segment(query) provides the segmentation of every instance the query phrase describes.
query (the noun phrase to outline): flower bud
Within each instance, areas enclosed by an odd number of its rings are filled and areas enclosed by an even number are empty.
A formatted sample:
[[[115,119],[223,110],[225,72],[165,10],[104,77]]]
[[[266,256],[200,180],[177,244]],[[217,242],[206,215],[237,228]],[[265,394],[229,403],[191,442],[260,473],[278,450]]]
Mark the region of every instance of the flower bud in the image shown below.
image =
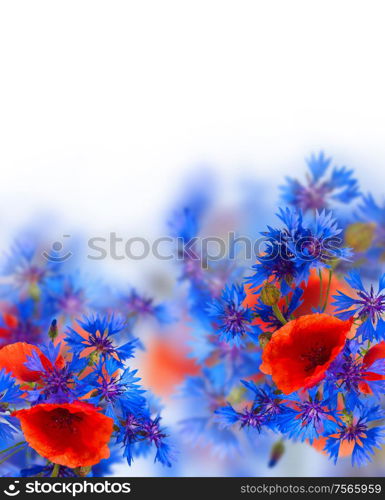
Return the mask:
[[[49,338],[53,341],[56,338],[58,334],[57,321],[56,319],[53,319],[50,326],[48,333]]]
[[[41,296],[40,288],[39,287],[37,283],[31,283],[29,287],[28,291],[31,297],[34,301],[39,301]]]
[[[263,350],[270,340],[272,335],[271,333],[261,333],[258,338],[260,347],[261,347]]]
[[[273,446],[271,450],[270,458],[268,466],[271,467],[275,466],[282,456],[284,454],[285,448],[282,440],[278,440]]]
[[[348,247],[350,247],[357,252],[363,252],[367,250],[371,245],[374,237],[375,224],[358,222],[348,226],[345,232],[345,241]]]
[[[242,386],[238,386],[233,389],[230,393],[227,398],[228,401],[233,405],[240,403],[243,399],[244,393],[245,395],[246,389]]]
[[[281,295],[281,293],[279,289],[275,286],[269,283],[266,283],[263,287],[261,291],[260,296],[262,303],[268,306],[272,306],[278,303],[280,299]]]
[[[97,350],[94,351],[89,354],[88,359],[88,366],[93,366],[93,365],[98,363],[100,358],[100,352]]]

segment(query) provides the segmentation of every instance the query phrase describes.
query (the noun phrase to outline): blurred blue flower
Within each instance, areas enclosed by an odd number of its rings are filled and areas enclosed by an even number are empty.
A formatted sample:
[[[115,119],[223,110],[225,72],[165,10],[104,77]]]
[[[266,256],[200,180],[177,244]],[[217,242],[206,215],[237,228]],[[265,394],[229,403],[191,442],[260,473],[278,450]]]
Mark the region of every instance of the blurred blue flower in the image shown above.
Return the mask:
[[[226,286],[219,299],[214,299],[212,303],[208,305],[207,310],[208,315],[213,321],[216,327],[215,331],[219,334],[220,340],[232,344],[241,345],[246,334],[254,341],[258,341],[258,334],[261,332],[259,327],[252,325],[253,315],[251,308],[242,305],[246,295],[243,286],[237,285],[230,286]]]
[[[10,411],[10,407],[19,404],[23,402],[22,396],[22,392],[11,375],[7,373],[3,368],[0,372],[0,446],[2,448],[13,440],[14,436],[19,430],[19,423],[17,419],[11,416]]]
[[[346,204],[349,203],[360,195],[357,180],[353,177],[354,171],[343,167],[334,167],[329,176],[326,176],[331,164],[331,158],[327,158],[322,151],[318,155],[312,154],[310,158],[306,160],[310,173],[307,177],[307,184],[305,185],[295,179],[287,177],[285,185],[281,187],[282,193],[282,198],[285,203],[303,211],[303,212],[321,210],[329,208],[331,202],[335,201]]]
[[[376,340],[385,340],[385,322],[382,317],[385,312],[385,294],[381,293],[385,287],[385,273],[380,277],[378,283],[378,289],[375,293],[373,284],[368,291],[364,286],[358,271],[351,271],[346,279],[347,283],[355,290],[356,296],[352,297],[340,291],[332,297],[336,300],[332,303],[338,312],[337,316],[342,319],[347,319],[355,315],[362,323],[357,330],[357,336],[362,335],[363,339],[371,341]]]

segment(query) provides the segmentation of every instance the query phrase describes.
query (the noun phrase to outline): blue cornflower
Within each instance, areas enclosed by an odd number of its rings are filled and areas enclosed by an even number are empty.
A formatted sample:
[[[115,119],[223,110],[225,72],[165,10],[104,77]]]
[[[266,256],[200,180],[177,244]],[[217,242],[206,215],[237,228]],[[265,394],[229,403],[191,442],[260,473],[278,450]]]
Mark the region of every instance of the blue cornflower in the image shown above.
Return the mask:
[[[19,424],[17,419],[11,416],[9,408],[23,402],[22,396],[22,392],[11,375],[7,373],[3,368],[0,372],[0,447],[12,440],[15,433],[17,433],[19,429]]]
[[[134,413],[127,411],[120,423],[120,426],[117,437],[117,442],[122,444],[124,448],[124,456],[127,460],[128,464],[131,465],[133,458],[136,453],[136,448],[141,448],[144,444],[148,446],[154,445],[156,449],[155,462],[159,462],[166,466],[171,467],[174,458],[173,454],[173,450],[168,441],[168,435],[166,430],[160,426],[161,417],[159,416],[152,418],[147,411]]]
[[[371,459],[371,455],[374,455],[376,448],[380,448],[380,445],[384,442],[385,436],[385,427],[381,426],[373,425],[372,422],[384,419],[385,415],[382,409],[379,406],[358,408],[353,414],[344,417],[343,421],[338,423],[327,440],[325,450],[329,455],[332,460],[336,463],[338,459],[340,447],[343,442],[353,444],[352,461],[352,466],[359,466],[366,465]]]
[[[241,412],[237,412],[232,405],[228,404],[227,406],[217,409],[215,413],[218,417],[218,421],[221,425],[225,427],[234,425],[235,423],[239,423],[241,428],[247,427],[248,428],[252,428],[260,432],[262,431],[262,427],[266,422],[266,416],[257,408],[252,407],[250,408],[244,408]]]
[[[282,193],[282,198],[284,202],[304,212],[311,210],[320,210],[328,208],[331,201],[337,201],[345,204],[349,203],[360,195],[357,181],[353,176],[353,171],[344,167],[334,167],[329,177],[325,177],[331,163],[331,158],[326,158],[322,150],[317,156],[313,154],[306,162],[310,171],[306,185],[301,184],[298,180],[290,178],[286,178],[287,184],[281,187]]]
[[[260,432],[264,426],[274,429],[276,425],[277,417],[286,409],[282,403],[282,397],[274,393],[272,389],[266,384],[260,387],[256,386],[254,382],[241,380],[242,384],[253,393],[254,399],[251,407],[246,407],[241,411],[236,411],[230,403],[227,403],[227,406],[219,408],[215,411],[217,419],[221,426],[226,427],[239,423],[241,428],[252,428]]]
[[[33,351],[30,357],[29,355],[24,366],[33,371],[39,372],[39,383],[37,387],[28,391],[28,399],[33,403],[64,403],[76,400],[79,396],[79,383],[78,374],[82,372],[86,367],[88,362],[87,358],[80,358],[75,354],[70,361],[59,360],[61,345],[50,343],[47,345],[43,345],[39,346],[40,350],[48,361],[48,363],[43,363],[38,351]]]
[[[117,415],[121,408],[130,409],[133,411],[144,406],[146,403],[145,397],[141,396],[144,392],[137,383],[141,378],[136,377],[137,371],[128,369],[120,370],[121,364],[113,358],[107,358],[105,362],[101,359],[94,370],[84,381],[83,393],[87,394],[91,391],[91,396],[88,401],[98,406],[103,406],[105,410],[105,414],[117,421],[118,417]]]
[[[30,234],[24,234],[17,239],[13,244],[8,255],[1,274],[7,277],[7,282],[12,290],[18,291],[23,299],[30,297],[35,299],[39,298],[41,291],[41,287],[47,279],[57,268],[58,264],[51,260],[44,258],[42,254],[45,249],[41,241],[37,240],[36,235]]]
[[[378,289],[376,293],[372,284],[369,291],[365,288],[357,271],[351,271],[346,279],[347,283],[356,291],[357,297],[351,297],[338,290],[338,295],[332,296],[335,300],[333,304],[339,312],[338,317],[345,319],[355,316],[362,322],[357,331],[357,336],[361,335],[364,340],[377,341],[385,339],[385,322],[383,318],[385,311],[385,293],[381,293],[385,288],[385,273],[380,278],[378,284]]]
[[[253,406],[258,407],[263,414],[268,417],[269,420],[273,420],[285,410],[285,409],[282,403],[282,396],[274,391],[272,387],[267,384],[265,384],[258,386],[252,381],[241,380],[241,383],[249,390],[253,393],[254,397]]]
[[[94,287],[87,286],[87,290],[85,287],[86,280],[77,272],[69,275],[63,275],[57,274],[48,280],[44,289],[44,306],[47,312],[50,316],[59,315],[70,319],[78,317],[83,314],[89,304],[90,290]]]
[[[307,440],[312,444],[314,440],[322,436],[327,435],[334,429],[339,417],[337,410],[330,409],[329,400],[321,398],[317,392],[318,388],[314,388],[308,391],[308,397],[304,399],[295,394],[289,396],[285,396],[285,399],[292,404],[278,416],[278,427],[280,431],[291,439],[304,441]]]
[[[346,344],[343,351],[333,362],[327,371],[325,383],[325,393],[329,395],[330,400],[334,406],[337,404],[338,394],[343,390],[345,406],[348,410],[353,410],[357,406],[361,406],[364,404],[361,400],[362,393],[361,388],[362,384],[369,387],[372,393],[379,399],[385,392],[385,380],[382,380],[382,376],[385,375],[385,359],[379,359],[368,366],[365,362],[365,359],[360,352],[361,345],[358,342],[350,340]],[[377,376],[373,381],[373,375]]]
[[[220,336],[220,340],[226,342],[240,345],[245,335],[250,336],[254,341],[257,340],[257,335],[260,331],[260,328],[252,325],[253,315],[251,308],[242,305],[246,295],[243,287],[238,285],[232,285],[232,287],[226,286],[220,298],[214,300],[207,309],[208,314],[213,320],[217,328],[217,332]]]
[[[330,213],[324,211],[320,213],[316,212],[310,220],[304,220],[301,212],[287,208],[285,210],[280,209],[276,216],[283,222],[283,228],[275,229],[268,226],[268,232],[261,233],[266,239],[266,250],[264,255],[257,255],[257,264],[253,266],[255,274],[246,280],[256,289],[266,281],[272,281],[280,284],[280,288],[283,295],[287,295],[291,289],[292,284],[299,286],[302,281],[307,281],[312,268],[330,267],[331,263],[336,259],[348,259],[351,255],[350,250],[341,247],[342,241],[340,237],[341,230]]]
[[[92,315],[83,318],[83,321],[78,320],[77,322],[84,332],[84,336],[68,326],[65,342],[69,345],[71,350],[74,354],[79,355],[88,348],[92,351],[90,355],[95,362],[100,355],[104,359],[110,357],[117,357],[121,363],[133,356],[138,343],[136,338],[118,347],[114,341],[114,335],[122,331],[126,326],[126,322],[120,318],[96,315]]]
[[[19,387],[15,382],[12,376],[3,369],[0,369],[0,406],[4,408],[4,405],[15,405],[19,403],[23,402],[22,395],[23,394]]]
[[[120,300],[125,314],[132,319],[153,317],[161,324],[166,324],[171,322],[172,318],[168,309],[165,304],[154,304],[154,299],[152,298],[141,295],[133,288],[127,297],[122,296]]]

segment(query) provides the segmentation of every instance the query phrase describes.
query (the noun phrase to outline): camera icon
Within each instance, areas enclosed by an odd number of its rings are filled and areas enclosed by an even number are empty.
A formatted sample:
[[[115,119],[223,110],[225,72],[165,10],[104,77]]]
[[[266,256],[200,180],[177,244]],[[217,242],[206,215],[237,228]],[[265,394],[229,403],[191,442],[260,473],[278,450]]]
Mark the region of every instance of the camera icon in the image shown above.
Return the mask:
[[[57,263],[61,263],[66,261],[70,259],[73,255],[71,251],[69,251],[63,254],[59,254],[61,253],[64,247],[63,241],[56,241],[52,244],[50,252],[45,251],[42,252],[42,256],[48,261]],[[63,235],[63,239],[66,238],[70,238],[71,235]]]
[[[19,488],[18,490],[17,488],[17,484],[19,484],[19,481],[17,480],[16,479],[13,483],[9,484],[8,488],[4,490],[3,490],[6,495],[9,496],[13,497],[18,495],[20,492]]]

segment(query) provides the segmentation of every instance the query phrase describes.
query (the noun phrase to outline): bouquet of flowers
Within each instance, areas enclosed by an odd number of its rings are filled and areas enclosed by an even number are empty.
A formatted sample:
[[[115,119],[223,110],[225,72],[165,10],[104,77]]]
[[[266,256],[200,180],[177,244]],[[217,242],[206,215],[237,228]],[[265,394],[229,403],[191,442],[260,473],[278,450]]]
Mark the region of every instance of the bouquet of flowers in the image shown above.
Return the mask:
[[[2,451],[2,462],[9,460],[13,455],[25,453],[31,448],[38,457],[46,458],[46,463],[33,465],[21,471],[22,475],[45,475],[66,477],[87,475],[92,471],[92,467],[110,456],[109,445],[113,440],[122,447],[122,453],[130,465],[135,452],[144,452],[153,445],[156,451],[155,459],[170,467],[170,448],[165,430],[161,428],[159,416],[153,416],[150,402],[143,396],[144,392],[138,384],[137,371],[125,367],[125,362],[133,356],[136,339],[119,346],[118,335],[126,325],[119,319],[93,316],[78,322],[78,327],[70,328],[61,341],[55,323],[51,324],[50,335],[52,341],[39,347],[25,342],[18,342],[6,345],[0,351],[0,373],[2,417],[1,436],[3,443],[11,445]],[[12,444],[20,434],[24,438]]]
[[[278,208],[278,224],[261,233],[264,243],[263,249],[257,253],[251,272],[229,259],[214,263],[205,271],[196,263],[205,258],[196,248],[196,261],[187,256],[182,263],[182,281],[187,282],[187,303],[193,331],[192,355],[201,366],[201,374],[187,378],[182,389],[188,415],[182,422],[182,431],[190,442],[212,445],[213,449],[229,455],[257,446],[257,440],[268,436],[271,446],[270,456],[266,457],[272,467],[281,458],[287,441],[306,442],[329,457],[335,463],[341,457],[350,456],[353,466],[365,465],[384,443],[385,343],[385,275],[381,270],[383,263],[385,208],[377,205],[372,196],[361,196],[352,171],[344,167],[331,167],[331,160],[322,153],[308,159],[309,173],[305,184],[290,178],[282,188],[282,206]],[[194,229],[199,227],[200,215],[189,209],[189,217],[179,221],[179,227]],[[354,209],[343,210],[354,202]],[[249,440],[242,440],[242,433],[246,433]]]
[[[169,220],[170,236],[176,238],[179,275],[173,291],[173,315],[167,306],[139,294],[135,289],[116,294],[99,284],[91,285],[65,263],[52,259],[38,261],[39,245],[15,245],[3,271],[0,334],[0,463],[5,476],[101,476],[111,474],[111,467],[125,458],[130,466],[134,458],[154,452],[155,461],[172,467],[176,452],[202,445],[223,458],[259,449],[271,467],[281,459],[287,442],[305,442],[335,462],[349,456],[353,467],[367,464],[384,444],[385,344],[385,206],[378,205],[372,195],[363,196],[351,169],[331,166],[331,160],[322,153],[310,156],[305,183],[289,177],[283,189],[274,224],[259,195],[235,223],[252,234],[254,252],[252,265],[247,265],[231,247],[221,259],[211,259],[207,245],[199,245],[200,238],[209,231],[204,221],[210,208],[210,182],[192,189]],[[179,396],[173,403],[184,416],[170,433],[162,426],[158,399],[141,387],[139,375],[148,363],[160,374],[166,365],[180,383]],[[142,317],[173,327],[163,329],[156,343],[161,354],[152,358],[152,339],[140,340],[132,333]],[[138,370],[129,367],[137,349],[149,349]],[[267,226],[257,237],[256,225]],[[264,453],[266,442],[271,452]]]

